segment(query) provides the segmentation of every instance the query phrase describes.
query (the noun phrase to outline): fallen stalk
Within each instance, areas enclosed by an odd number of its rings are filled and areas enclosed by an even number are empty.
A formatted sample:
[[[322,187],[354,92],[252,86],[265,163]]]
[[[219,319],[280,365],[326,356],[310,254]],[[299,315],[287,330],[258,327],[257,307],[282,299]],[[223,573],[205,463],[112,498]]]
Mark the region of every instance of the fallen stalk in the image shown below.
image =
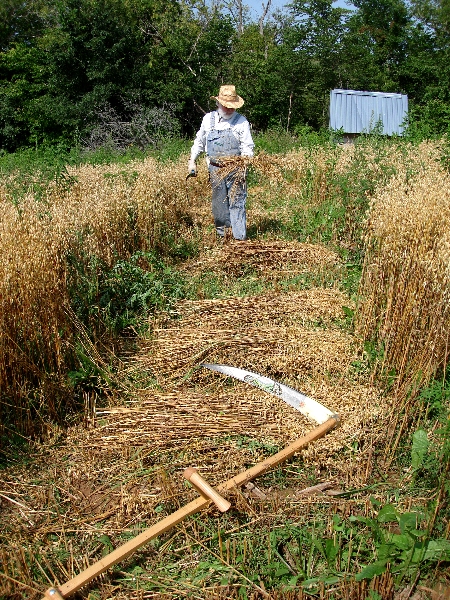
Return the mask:
[[[50,588],[45,594],[43,600],[52,598],[69,597],[115,564],[124,560],[145,544],[169,530],[189,516],[198,512],[209,505],[211,500],[202,496],[187,504],[149,528],[128,542],[119,547],[58,588]],[[329,431],[337,426],[339,419],[337,415],[333,416],[303,437],[297,440],[279,452],[237,475],[216,488],[218,492],[222,493],[244,484],[284,462],[312,442],[322,437]]]

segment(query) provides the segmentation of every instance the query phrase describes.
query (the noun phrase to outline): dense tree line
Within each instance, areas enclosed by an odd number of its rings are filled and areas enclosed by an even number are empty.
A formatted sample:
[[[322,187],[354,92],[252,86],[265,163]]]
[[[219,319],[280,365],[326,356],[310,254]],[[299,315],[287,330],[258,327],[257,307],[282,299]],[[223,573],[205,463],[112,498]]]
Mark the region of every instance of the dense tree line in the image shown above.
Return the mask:
[[[27,0],[2,0],[0,11],[0,145],[6,151],[45,143],[82,144],[95,146],[109,141],[123,146],[133,142],[147,147],[168,134],[193,135],[203,112],[211,107],[210,97],[221,83],[234,83],[246,100],[245,113],[257,130],[278,126],[294,130],[305,125],[315,128],[328,125],[329,91],[335,88],[408,93],[412,118],[430,135],[450,132],[450,0],[353,0],[352,10],[334,7],[331,0],[294,0],[282,11],[266,11],[253,23],[243,0]],[[270,8],[270,1],[261,6]]]

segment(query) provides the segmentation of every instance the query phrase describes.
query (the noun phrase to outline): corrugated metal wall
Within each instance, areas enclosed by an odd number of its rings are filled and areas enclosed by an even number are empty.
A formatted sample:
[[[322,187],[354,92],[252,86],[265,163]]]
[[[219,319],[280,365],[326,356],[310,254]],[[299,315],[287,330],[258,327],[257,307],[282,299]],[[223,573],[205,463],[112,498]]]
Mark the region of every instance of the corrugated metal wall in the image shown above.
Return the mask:
[[[394,93],[371,92],[335,89],[330,92],[330,128],[336,130],[342,129],[345,133],[369,133],[378,123],[382,123],[382,132],[386,135],[402,135],[404,122],[408,112],[408,96]]]

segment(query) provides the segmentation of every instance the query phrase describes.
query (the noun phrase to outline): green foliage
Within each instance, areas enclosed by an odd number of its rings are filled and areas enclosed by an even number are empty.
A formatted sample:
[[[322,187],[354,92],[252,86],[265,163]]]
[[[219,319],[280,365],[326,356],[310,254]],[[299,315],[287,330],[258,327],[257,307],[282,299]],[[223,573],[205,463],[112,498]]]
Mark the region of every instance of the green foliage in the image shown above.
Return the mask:
[[[189,226],[189,236],[184,236],[176,229],[168,227],[163,223],[160,227],[160,241],[155,244],[155,251],[164,256],[166,260],[176,264],[185,260],[196,257],[199,252],[199,247],[201,239],[201,230],[193,224],[189,216],[185,216],[182,220],[183,225]]]
[[[150,149],[148,154],[153,155],[155,159],[164,163],[171,161],[175,162],[184,154],[189,154],[192,143],[192,141],[184,138],[169,138],[162,142],[157,150]]]
[[[94,256],[88,256],[83,263],[76,257],[68,256],[69,272],[69,290],[72,306],[79,320],[92,331],[100,331],[104,327],[117,334],[127,329],[139,327],[141,320],[149,314],[158,310],[169,310],[175,300],[183,296],[185,283],[182,277],[171,267],[167,265],[154,253],[138,251],[127,260],[118,260],[111,268]]]
[[[30,0],[25,4],[20,0],[3,0],[0,6],[0,51],[4,51],[11,47],[18,42],[23,42],[28,43],[37,35],[41,34],[46,25],[48,4],[45,0]]]
[[[297,239],[301,241],[331,243],[341,255],[348,265],[348,276],[344,286],[354,294],[358,285],[362,248],[361,233],[370,198],[378,185],[384,185],[395,172],[390,157],[390,147],[393,142],[381,136],[367,135],[359,139],[355,145],[351,171],[343,172],[336,172],[337,153],[329,152],[329,158],[322,164],[310,168],[304,180],[302,196],[303,200],[297,211],[292,210],[288,221],[283,224],[283,230],[286,237]],[[312,142],[319,137],[321,147],[333,148],[324,130],[321,134],[311,134],[310,138]],[[317,146],[305,144],[312,153]]]
[[[45,146],[34,149],[30,148],[11,154],[5,152],[0,154],[0,174],[4,180],[4,184],[14,204],[18,205],[25,194],[32,193],[36,200],[40,200],[48,187],[49,183],[53,181],[63,190],[72,185],[75,181],[68,171],[68,166],[77,164],[81,161],[77,150],[67,150],[65,146],[56,145],[54,146]]]
[[[380,507],[376,518],[358,517],[349,517],[350,521],[362,523],[367,526],[371,536],[376,543],[374,549],[374,559],[356,575],[356,580],[369,579],[384,572],[389,564],[391,572],[396,576],[396,580],[399,584],[405,577],[409,577],[419,569],[430,568],[433,563],[450,561],[450,541],[443,539],[430,539],[426,528],[420,528],[421,523],[425,521],[425,516],[418,512],[412,512],[400,513],[391,503]],[[396,523],[399,533],[390,531],[383,527],[383,523]]]
[[[425,458],[427,454],[429,447],[429,442],[428,437],[426,433],[423,429],[419,429],[412,435],[411,461],[411,465],[413,469],[417,469],[422,466]]]
[[[297,110],[302,107],[303,118],[301,122],[312,126],[316,129],[328,127],[328,108],[329,90],[343,85],[338,83],[345,75],[339,72],[345,46],[341,42],[345,32],[345,21],[346,9],[333,6],[332,0],[314,0],[310,1],[296,0],[292,3],[292,12],[297,18],[287,35],[287,43],[294,54],[301,55],[302,61],[297,75],[299,84],[295,90],[294,106]]]
[[[113,366],[102,364],[92,356],[91,348],[87,348],[78,340],[75,345],[72,369],[66,373],[78,410],[84,399],[82,394],[89,393],[93,393],[100,397],[104,396],[106,390],[112,391],[115,387],[114,382]],[[66,422],[71,419],[67,410],[63,412]]]
[[[204,272],[198,276],[191,277],[186,285],[186,296],[193,299],[199,298],[210,299],[234,296],[240,297],[262,293],[273,288],[273,283],[264,281],[257,277],[253,269],[244,267],[239,275],[232,280],[226,279],[221,275],[211,272]]]
[[[50,182],[54,181],[63,189],[74,182],[68,172],[68,166],[75,166],[83,164],[101,165],[108,164],[126,164],[135,160],[143,159],[149,155],[162,162],[177,161],[182,154],[188,153],[192,142],[182,138],[168,138],[161,141],[158,149],[143,150],[134,145],[122,150],[105,145],[93,150],[82,149],[79,145],[69,149],[66,145],[43,145],[33,148],[27,148],[11,153],[0,150],[0,175],[4,182],[5,187],[15,204],[19,204],[25,193],[33,193],[35,198],[39,199],[47,188]]]
[[[198,542],[189,534],[189,548],[196,548],[196,559],[194,567],[181,560],[177,550],[165,557],[161,556],[151,571],[153,577],[148,577],[149,571],[142,563],[132,563],[126,570],[137,577],[140,590],[163,591],[165,575],[178,585],[188,584],[189,589],[215,585],[240,585],[244,597],[254,586],[263,583],[266,590],[287,592],[301,589],[312,596],[345,580],[370,580],[389,569],[398,585],[414,576],[419,568],[424,573],[431,572],[437,565],[450,560],[450,542],[442,538],[429,539],[425,528],[426,516],[420,512],[400,512],[390,503],[383,504],[372,498],[373,509],[371,516],[353,515],[343,517],[339,515],[325,516],[319,503],[315,504],[316,516],[307,522],[282,519],[263,529],[242,522],[239,527],[230,527],[227,533],[226,522],[217,529],[217,522],[208,521],[203,517],[201,525],[205,542]]]
[[[288,151],[299,147],[300,143],[296,136],[280,128],[273,128],[254,136],[255,148],[255,152],[262,151],[271,154],[275,154],[284,153]]]
[[[152,121],[152,130],[140,136],[139,143],[153,144],[155,118],[159,123],[162,110],[171,103],[179,113],[171,120],[172,126],[187,104],[192,108],[194,97],[202,105],[216,86],[217,67],[229,52],[232,27],[229,21],[217,13],[208,15],[205,22],[198,21],[199,14],[192,8],[185,10],[174,0],[140,0],[129,3],[112,0],[81,1],[63,0],[53,3],[42,1],[42,5],[49,5],[44,27],[39,28],[24,42],[20,38],[0,56],[0,138],[3,148],[11,150],[26,146],[61,141],[73,147],[81,139],[87,139],[101,127],[105,128],[105,106],[114,112],[116,128],[128,123],[134,134],[142,130],[142,121]],[[197,71],[203,74],[199,79]]]
[[[255,151],[263,151],[269,154],[282,154],[294,149],[303,148],[316,148],[320,146],[325,147],[329,146],[331,139],[330,132],[327,128],[323,128],[316,132],[311,126],[297,124],[290,132],[278,127],[270,128],[263,132],[254,135]]]
[[[0,12],[0,144],[7,151],[50,143],[76,146],[82,139],[92,147],[109,139],[125,148],[127,141],[148,147],[161,142],[161,122],[167,134],[180,124],[182,135],[192,136],[202,113],[212,106],[210,97],[224,81],[234,82],[246,101],[244,111],[256,130],[277,129],[296,133],[296,127],[310,127],[317,131],[328,127],[329,89],[339,88],[408,93],[412,105],[410,125],[416,136],[442,135],[448,128],[450,76],[448,12],[443,5],[417,0],[410,6],[403,0],[384,0],[376,5],[369,0],[356,0],[351,10],[333,6],[331,0],[293,1],[287,11],[263,23],[252,22],[248,14],[238,32],[232,8],[227,15],[224,2],[221,11],[205,3],[170,0],[136,0],[124,3],[119,0],[33,0],[25,5],[17,0],[4,0]]]
[[[438,98],[434,98],[421,105],[412,105],[409,112],[408,126],[406,134],[409,139],[417,140],[426,139],[435,139],[439,138],[444,134],[450,135],[450,102]]]
[[[133,146],[126,149],[119,149],[107,144],[92,150],[77,148],[77,156],[78,154],[80,164],[102,165],[115,164],[126,164],[131,161],[144,159],[147,153],[140,148]]]
[[[415,419],[422,424],[412,435],[410,455],[413,472],[413,483],[416,488],[450,491],[448,474],[450,466],[450,375],[448,369],[443,380],[434,380],[420,392]]]
[[[318,130],[313,129],[310,125],[296,125],[294,128],[294,132],[300,147],[306,148],[328,147],[332,141],[332,137],[330,129],[327,127],[323,127]]]

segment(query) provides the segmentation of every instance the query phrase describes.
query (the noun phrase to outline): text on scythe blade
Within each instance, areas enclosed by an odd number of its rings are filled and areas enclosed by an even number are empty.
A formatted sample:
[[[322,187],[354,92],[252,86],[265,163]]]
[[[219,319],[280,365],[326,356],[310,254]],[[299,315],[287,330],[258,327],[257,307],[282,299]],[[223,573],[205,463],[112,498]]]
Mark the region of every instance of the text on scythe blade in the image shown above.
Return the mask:
[[[255,377],[247,374],[244,378],[245,382],[266,392],[271,393],[281,398],[282,396],[282,391],[281,386],[276,382],[264,383]]]

